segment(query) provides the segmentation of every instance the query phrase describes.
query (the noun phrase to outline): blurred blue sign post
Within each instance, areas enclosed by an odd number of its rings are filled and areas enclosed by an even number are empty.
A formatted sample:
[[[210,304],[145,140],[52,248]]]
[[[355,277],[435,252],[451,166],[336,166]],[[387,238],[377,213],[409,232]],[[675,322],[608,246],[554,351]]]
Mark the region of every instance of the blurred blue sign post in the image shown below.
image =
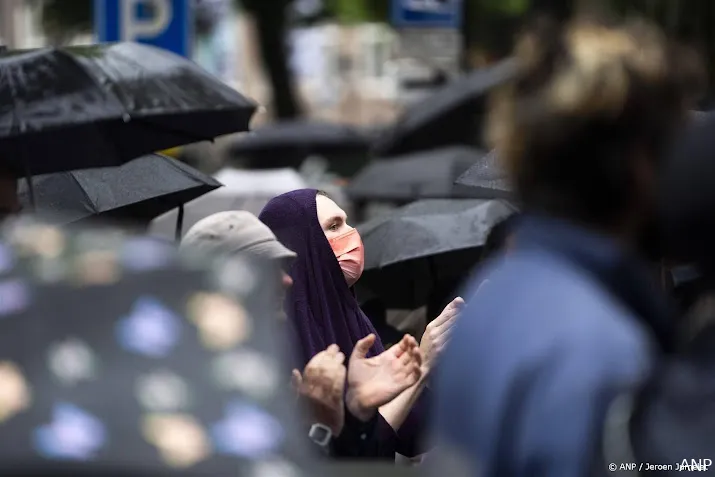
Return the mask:
[[[409,102],[418,100],[447,77],[456,76],[460,70],[460,56],[462,48],[461,29],[463,18],[463,0],[391,0],[391,23],[398,30],[400,48],[398,69],[401,82],[404,101]]]
[[[191,56],[192,30],[193,22],[191,0],[94,0],[94,24],[99,42],[135,41],[159,47],[187,57]]]
[[[439,28],[460,29],[462,20],[462,0],[392,0],[391,17],[393,26],[397,28],[413,27],[432,28]]]

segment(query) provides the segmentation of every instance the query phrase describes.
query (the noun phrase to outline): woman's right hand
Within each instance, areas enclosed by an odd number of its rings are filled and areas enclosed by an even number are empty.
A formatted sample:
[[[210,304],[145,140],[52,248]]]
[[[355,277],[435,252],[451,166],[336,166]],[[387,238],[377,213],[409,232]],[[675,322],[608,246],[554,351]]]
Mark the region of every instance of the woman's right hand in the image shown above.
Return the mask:
[[[345,387],[346,371],[344,364],[345,357],[337,345],[333,344],[323,351],[315,355],[307,364],[302,374],[295,368],[292,374],[292,383],[301,398],[305,400],[314,421],[330,428],[334,436],[338,436],[341,432],[344,424],[344,403],[343,396]]]
[[[444,309],[441,314],[427,325],[420,344],[423,358],[423,373],[425,376],[429,372],[448,341],[450,332],[465,304],[464,300],[460,297],[455,297]]]

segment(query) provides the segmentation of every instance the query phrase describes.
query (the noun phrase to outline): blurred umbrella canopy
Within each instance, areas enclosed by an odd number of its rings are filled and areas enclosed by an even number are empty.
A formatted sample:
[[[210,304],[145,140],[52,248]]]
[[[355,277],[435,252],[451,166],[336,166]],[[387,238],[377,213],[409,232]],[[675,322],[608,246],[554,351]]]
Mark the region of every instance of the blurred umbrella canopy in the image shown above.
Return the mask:
[[[0,55],[0,154],[4,166],[23,175],[35,175],[94,167],[115,166],[142,155],[235,132],[245,131],[256,108],[255,104],[187,59],[158,48],[134,43],[119,43],[75,47],[9,51]]]
[[[477,198],[479,192],[471,188],[455,184],[454,180],[487,154],[484,152],[464,146],[452,146],[371,162],[353,178],[346,190],[349,197],[356,200],[374,200],[404,202],[425,198]]]
[[[457,178],[455,184],[471,188],[479,198],[488,199],[513,199],[513,193],[507,175],[500,166],[495,151],[491,152],[483,156],[472,166]]]
[[[397,308],[415,308],[424,304],[432,291],[440,287],[440,282],[464,280],[479,259],[480,251],[492,226],[517,211],[508,202],[471,199],[433,199],[417,201],[357,227],[363,240],[365,252],[365,270],[359,284],[382,298],[385,305]]]
[[[269,264],[248,262],[241,257],[218,263],[204,257],[177,254],[173,247],[145,237],[133,237],[116,230],[84,230],[71,232],[36,222],[16,222],[6,229],[0,248],[3,266],[0,287],[0,327],[3,353],[0,374],[3,389],[0,419],[0,470],[4,475],[143,476],[267,475],[311,475],[309,452],[296,421],[297,410],[285,384],[289,374],[281,363],[282,341],[277,338],[273,311],[278,274]]]
[[[489,67],[481,69],[457,79],[436,91],[424,100],[408,107],[393,126],[386,130],[373,145],[372,153],[377,156],[392,156],[455,144],[461,144],[483,147],[480,140],[483,118],[485,114],[485,98],[494,88],[510,80],[516,71],[516,64],[514,60],[508,59]]]
[[[313,155],[323,156],[328,158],[344,156],[365,156],[369,148],[369,141],[365,134],[350,126],[334,123],[302,120],[273,123],[260,127],[249,133],[237,138],[229,148],[229,154],[236,159],[248,159],[252,168],[297,167],[306,158]]]
[[[161,155],[155,154],[135,159],[117,167],[87,169],[37,176],[32,179],[36,203],[33,212],[54,223],[67,224],[89,219],[104,219],[133,221],[145,223],[162,214],[220,187],[220,182],[183,163]],[[27,184],[22,180],[19,185],[20,201],[26,208],[30,207]]]

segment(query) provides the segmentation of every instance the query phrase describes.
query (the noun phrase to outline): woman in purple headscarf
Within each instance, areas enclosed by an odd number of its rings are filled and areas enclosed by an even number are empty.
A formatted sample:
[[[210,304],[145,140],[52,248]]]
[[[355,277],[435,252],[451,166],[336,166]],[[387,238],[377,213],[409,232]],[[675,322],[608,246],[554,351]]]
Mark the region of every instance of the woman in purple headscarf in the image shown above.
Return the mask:
[[[332,344],[336,344],[349,357],[357,343],[376,331],[359,306],[352,287],[360,277],[364,264],[364,253],[361,239],[356,229],[348,226],[346,213],[326,195],[314,189],[302,189],[283,194],[271,200],[262,211],[259,217],[274,233],[281,243],[298,254],[289,271],[295,284],[286,299],[286,310],[299,343],[300,361],[297,365],[300,369],[314,356]],[[449,331],[463,304],[462,298],[457,298],[445,308],[442,314],[429,325],[420,344],[423,359],[422,376],[419,382],[382,407],[373,418],[374,427],[371,434],[373,442],[366,457],[394,459],[396,452],[409,457],[416,456],[423,451],[420,442],[427,404],[426,379],[436,356],[443,347]],[[367,356],[377,356],[385,351],[378,337]],[[345,401],[351,399],[349,386]]]

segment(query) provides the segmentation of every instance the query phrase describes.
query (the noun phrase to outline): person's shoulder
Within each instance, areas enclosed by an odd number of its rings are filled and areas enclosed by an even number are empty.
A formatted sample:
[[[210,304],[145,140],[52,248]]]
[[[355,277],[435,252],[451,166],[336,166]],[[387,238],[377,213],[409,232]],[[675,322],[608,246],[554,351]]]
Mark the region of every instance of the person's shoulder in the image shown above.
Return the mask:
[[[479,328],[479,334],[498,334],[500,329],[518,329],[527,335],[530,343],[545,341],[565,349],[591,349],[590,344],[607,342],[617,347],[630,347],[647,340],[645,331],[630,311],[620,303],[589,275],[562,261],[545,254],[527,253],[516,253],[506,258],[487,265],[483,272],[476,276],[464,295],[467,299],[467,305],[463,314],[462,326],[469,328]],[[600,350],[597,345],[592,351]]]
[[[593,279],[568,264],[550,255],[527,252],[514,254],[488,263],[471,281],[465,294],[468,299],[468,309],[478,310],[498,305],[502,313],[511,309],[518,313],[529,307],[533,312],[553,309],[556,314],[569,313],[574,308],[582,309],[593,301],[603,300],[603,296]]]

